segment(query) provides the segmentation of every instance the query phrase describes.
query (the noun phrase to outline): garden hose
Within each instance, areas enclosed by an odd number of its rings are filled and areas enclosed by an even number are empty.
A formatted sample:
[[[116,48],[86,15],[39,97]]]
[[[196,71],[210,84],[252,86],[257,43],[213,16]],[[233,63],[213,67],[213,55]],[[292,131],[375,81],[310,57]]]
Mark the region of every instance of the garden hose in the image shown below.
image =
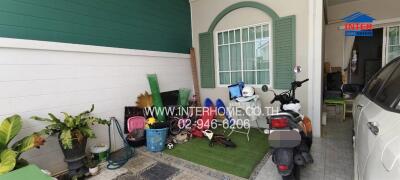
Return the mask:
[[[109,141],[109,146],[107,159],[108,163],[107,168],[108,169],[112,170],[117,169],[121,167],[127,162],[128,162],[130,158],[132,158],[134,151],[135,150],[131,148],[125,138],[121,127],[118,121],[115,117],[111,117],[110,120],[110,124],[108,125]],[[124,157],[118,158],[115,157],[117,156],[112,156],[111,151],[111,126],[114,122],[118,132],[118,133],[123,141],[124,142],[124,146],[121,150],[125,151]]]

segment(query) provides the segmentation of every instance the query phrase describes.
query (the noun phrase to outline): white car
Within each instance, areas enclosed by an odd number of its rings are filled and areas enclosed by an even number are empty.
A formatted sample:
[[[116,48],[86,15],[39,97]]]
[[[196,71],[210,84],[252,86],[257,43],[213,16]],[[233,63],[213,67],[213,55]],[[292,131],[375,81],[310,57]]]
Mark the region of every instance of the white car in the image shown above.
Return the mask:
[[[400,106],[399,102],[400,98],[400,58],[398,58],[387,65],[376,74],[365,87],[362,93],[358,95],[353,105],[354,133],[355,135],[354,148],[354,168],[355,180],[376,180],[380,179],[391,180],[400,180]]]

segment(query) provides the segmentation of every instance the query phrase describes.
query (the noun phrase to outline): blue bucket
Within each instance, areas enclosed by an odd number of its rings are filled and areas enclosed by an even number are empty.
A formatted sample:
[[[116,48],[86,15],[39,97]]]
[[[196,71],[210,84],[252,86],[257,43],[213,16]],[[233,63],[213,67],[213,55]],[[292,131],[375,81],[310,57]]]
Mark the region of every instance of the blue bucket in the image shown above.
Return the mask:
[[[163,128],[161,129],[146,129],[146,138],[147,150],[153,152],[158,152],[162,151],[165,147],[166,138],[168,130],[168,128]]]

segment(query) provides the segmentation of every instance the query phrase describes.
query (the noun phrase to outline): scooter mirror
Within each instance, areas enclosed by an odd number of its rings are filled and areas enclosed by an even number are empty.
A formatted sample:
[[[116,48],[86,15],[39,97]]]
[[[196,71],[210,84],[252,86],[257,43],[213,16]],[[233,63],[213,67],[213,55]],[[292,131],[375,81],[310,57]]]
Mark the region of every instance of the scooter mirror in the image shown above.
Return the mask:
[[[262,91],[265,92],[269,91],[268,90],[268,86],[267,85],[263,85],[262,87]]]
[[[302,70],[301,66],[295,66],[293,70],[295,73],[300,73]]]

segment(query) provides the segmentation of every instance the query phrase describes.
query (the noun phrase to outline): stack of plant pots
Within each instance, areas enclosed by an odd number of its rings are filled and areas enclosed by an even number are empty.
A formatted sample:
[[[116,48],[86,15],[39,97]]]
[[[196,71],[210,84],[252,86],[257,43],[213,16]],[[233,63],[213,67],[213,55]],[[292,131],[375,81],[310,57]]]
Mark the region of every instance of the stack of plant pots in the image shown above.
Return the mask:
[[[69,149],[64,149],[62,145],[61,141],[59,141],[61,148],[65,158],[64,160],[68,165],[68,175],[71,177],[77,176],[84,175],[88,170],[84,163],[85,157],[85,151],[87,142],[87,138],[85,136],[80,143],[77,139],[73,139],[73,147],[75,148]]]

